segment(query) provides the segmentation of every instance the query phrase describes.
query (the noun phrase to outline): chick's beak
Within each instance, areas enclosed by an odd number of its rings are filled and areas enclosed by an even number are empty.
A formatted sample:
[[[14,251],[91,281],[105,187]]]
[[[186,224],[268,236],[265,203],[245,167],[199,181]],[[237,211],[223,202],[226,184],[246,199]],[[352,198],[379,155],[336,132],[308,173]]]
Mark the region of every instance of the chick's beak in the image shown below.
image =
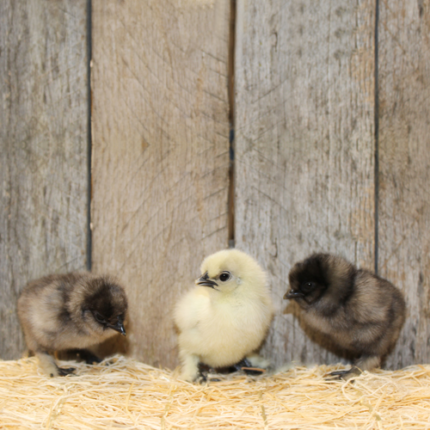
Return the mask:
[[[294,290],[290,290],[284,295],[284,299],[295,299],[301,297],[303,297],[303,293]]]
[[[196,280],[196,285],[201,286],[206,286],[212,288],[219,285],[216,282],[210,279],[209,279],[207,271],[203,276]]]
[[[120,333],[124,336],[126,336],[126,331],[123,324],[123,321],[119,320],[118,321],[115,325],[108,324],[108,327],[111,328],[116,331]]]

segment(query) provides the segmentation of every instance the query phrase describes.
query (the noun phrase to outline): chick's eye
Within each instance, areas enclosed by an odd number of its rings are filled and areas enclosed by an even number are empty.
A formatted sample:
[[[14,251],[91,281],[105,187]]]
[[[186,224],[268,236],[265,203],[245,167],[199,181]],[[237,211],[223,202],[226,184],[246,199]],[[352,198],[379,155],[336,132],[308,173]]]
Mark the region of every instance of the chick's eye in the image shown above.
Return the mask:
[[[94,312],[94,316],[97,322],[101,323],[105,323],[106,322],[104,317],[98,312],[96,312],[98,311]]]
[[[306,282],[301,285],[301,290],[305,292],[309,292],[313,290],[316,286],[317,285],[313,282]]]
[[[220,281],[225,282],[229,280],[231,276],[229,272],[222,272],[219,277]]]

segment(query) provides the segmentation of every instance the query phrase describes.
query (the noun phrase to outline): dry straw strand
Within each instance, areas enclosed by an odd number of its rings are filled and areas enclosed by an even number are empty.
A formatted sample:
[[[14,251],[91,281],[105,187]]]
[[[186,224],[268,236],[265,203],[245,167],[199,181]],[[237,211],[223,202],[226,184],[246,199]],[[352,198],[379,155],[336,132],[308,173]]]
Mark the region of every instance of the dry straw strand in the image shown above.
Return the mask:
[[[413,366],[399,371],[379,371],[362,375],[353,382],[327,381],[325,375],[341,366],[293,367],[281,373],[253,378],[240,374],[219,377],[220,381],[201,385],[192,384],[179,380],[175,372],[158,369],[122,356],[116,356],[108,362],[92,366],[73,362],[77,375],[63,378],[47,378],[40,371],[35,358],[27,358],[17,361],[0,361],[0,429],[112,429],[277,429],[308,429],[312,430],[333,429],[430,429],[430,365]],[[61,363],[68,367],[71,363]]]

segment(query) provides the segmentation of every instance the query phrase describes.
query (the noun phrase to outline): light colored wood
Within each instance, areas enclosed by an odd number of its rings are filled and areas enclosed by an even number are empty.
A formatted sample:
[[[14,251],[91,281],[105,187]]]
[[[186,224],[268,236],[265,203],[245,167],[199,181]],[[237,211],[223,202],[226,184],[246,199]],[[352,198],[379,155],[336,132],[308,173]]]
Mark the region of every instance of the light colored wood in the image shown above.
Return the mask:
[[[352,3],[336,0],[327,2],[307,0],[285,2],[281,1],[238,0],[237,18],[235,123],[236,127],[236,216],[235,227],[236,247],[254,255],[269,272],[272,295],[278,309],[263,352],[278,365],[294,360],[310,363],[338,362],[338,358],[311,341],[301,328],[298,320],[291,313],[294,309],[282,298],[288,288],[288,273],[294,262],[315,251],[333,252],[344,256],[358,265],[374,269],[374,64],[374,1],[366,0]]]
[[[87,116],[86,0],[45,2],[37,0],[7,0],[0,2],[0,180],[1,187],[0,202],[0,358],[5,359],[19,358],[24,349],[24,342],[16,312],[16,303],[19,293],[27,281],[45,274],[86,268],[87,218]]]
[[[430,193],[429,189],[430,179],[430,40],[429,0],[414,2],[396,0],[380,2],[379,51],[380,136],[379,140],[380,168],[379,241],[379,265],[381,274],[394,282],[405,293],[408,311],[405,326],[394,354],[388,361],[389,366],[396,368],[414,363],[430,362]]]
[[[92,70],[93,112],[93,180],[92,213],[93,237],[93,270],[113,273],[123,279],[130,302],[128,349],[131,355],[151,364],[173,367],[177,362],[176,337],[173,325],[172,310],[178,298],[192,285],[199,273],[199,267],[204,256],[227,246],[227,215],[229,148],[227,72],[230,3],[226,0],[207,2],[182,2],[175,0],[123,1],[93,0],[93,66]]]

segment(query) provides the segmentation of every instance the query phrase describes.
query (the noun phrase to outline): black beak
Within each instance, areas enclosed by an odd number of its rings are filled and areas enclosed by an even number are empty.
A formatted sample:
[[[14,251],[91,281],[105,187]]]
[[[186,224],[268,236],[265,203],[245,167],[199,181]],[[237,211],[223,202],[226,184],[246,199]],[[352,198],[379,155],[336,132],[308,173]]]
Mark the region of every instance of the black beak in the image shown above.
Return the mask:
[[[295,299],[301,297],[303,297],[303,293],[297,291],[291,290],[290,290],[284,295],[284,299]]]
[[[197,280],[196,281],[196,285],[201,286],[206,286],[212,288],[219,285],[214,281],[209,279],[207,271],[204,275]]]
[[[123,323],[123,321],[119,320],[118,321],[115,325],[107,324],[108,327],[120,333],[124,336],[126,336],[126,332]]]

